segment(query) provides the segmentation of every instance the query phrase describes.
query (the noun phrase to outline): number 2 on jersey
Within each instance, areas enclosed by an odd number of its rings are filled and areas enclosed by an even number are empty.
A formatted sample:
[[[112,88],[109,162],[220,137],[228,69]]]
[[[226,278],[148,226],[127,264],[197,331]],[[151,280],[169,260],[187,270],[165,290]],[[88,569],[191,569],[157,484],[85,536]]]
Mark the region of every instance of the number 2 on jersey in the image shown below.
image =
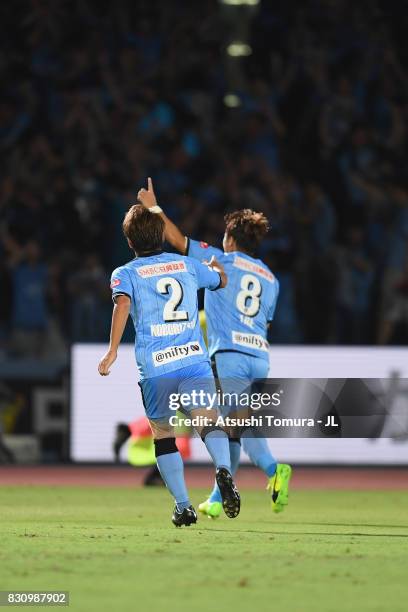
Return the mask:
[[[241,285],[240,283],[241,290],[238,294],[236,300],[236,305],[239,311],[246,316],[253,317],[258,314],[260,307],[260,296],[262,292],[262,286],[258,278],[251,274],[244,274],[241,279]]]
[[[163,312],[163,318],[165,322],[174,321],[181,321],[188,320],[188,312],[184,310],[177,310],[183,299],[183,291],[182,286],[179,281],[171,277],[165,277],[158,280],[156,287],[159,293],[171,295],[165,305]]]

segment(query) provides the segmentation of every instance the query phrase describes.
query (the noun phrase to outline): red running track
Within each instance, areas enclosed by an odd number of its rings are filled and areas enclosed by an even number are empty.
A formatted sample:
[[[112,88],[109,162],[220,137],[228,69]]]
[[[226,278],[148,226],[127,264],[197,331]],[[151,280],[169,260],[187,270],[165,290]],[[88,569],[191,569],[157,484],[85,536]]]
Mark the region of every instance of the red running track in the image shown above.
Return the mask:
[[[32,485],[67,486],[140,487],[146,471],[144,468],[136,469],[129,466],[103,466],[66,465],[62,466],[0,466],[0,486],[27,486]],[[400,468],[373,469],[328,467],[330,468],[295,468],[291,484],[294,489],[359,489],[363,490],[388,489],[408,490],[408,468]],[[253,468],[244,467],[239,470],[237,477],[237,483],[240,488],[257,489],[265,487],[265,477],[260,471]],[[186,467],[186,476],[187,484],[192,487],[209,487],[214,475],[213,468],[203,467]]]

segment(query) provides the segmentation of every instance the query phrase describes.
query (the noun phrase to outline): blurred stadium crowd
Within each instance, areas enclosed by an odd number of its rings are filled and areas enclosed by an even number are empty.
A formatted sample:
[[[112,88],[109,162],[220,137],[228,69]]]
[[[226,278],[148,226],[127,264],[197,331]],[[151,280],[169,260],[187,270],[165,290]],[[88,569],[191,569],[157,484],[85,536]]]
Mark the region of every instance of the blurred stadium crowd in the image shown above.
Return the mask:
[[[2,4],[0,71],[2,86],[0,102],[0,278],[2,295],[9,297],[0,301],[0,354],[53,354],[66,348],[71,341],[106,341],[110,314],[109,274],[112,268],[131,257],[120,230],[122,217],[148,175],[153,176],[159,201],[190,236],[215,244],[221,243],[224,212],[250,206],[268,214],[272,229],[261,253],[281,281],[281,297],[271,337],[277,342],[381,344],[406,342],[408,317],[408,176],[406,172],[408,93],[406,17],[387,14],[380,0],[346,1],[260,2],[249,26],[250,51],[233,70],[225,52],[226,17],[216,0],[189,3],[180,1],[66,2],[36,0]]]

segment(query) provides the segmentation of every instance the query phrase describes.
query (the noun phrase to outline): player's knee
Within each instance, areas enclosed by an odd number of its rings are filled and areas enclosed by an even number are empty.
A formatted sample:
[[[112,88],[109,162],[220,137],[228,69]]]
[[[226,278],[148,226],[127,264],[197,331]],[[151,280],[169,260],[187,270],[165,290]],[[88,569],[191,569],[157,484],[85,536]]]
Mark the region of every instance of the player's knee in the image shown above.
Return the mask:
[[[213,410],[208,410],[204,408],[199,408],[191,411],[191,418],[194,419],[194,427],[197,432],[202,439],[213,429],[221,429],[216,424],[218,416],[217,411]]]
[[[150,426],[154,440],[164,439],[169,438],[174,438],[174,428],[170,425],[168,421],[163,421],[149,420]]]

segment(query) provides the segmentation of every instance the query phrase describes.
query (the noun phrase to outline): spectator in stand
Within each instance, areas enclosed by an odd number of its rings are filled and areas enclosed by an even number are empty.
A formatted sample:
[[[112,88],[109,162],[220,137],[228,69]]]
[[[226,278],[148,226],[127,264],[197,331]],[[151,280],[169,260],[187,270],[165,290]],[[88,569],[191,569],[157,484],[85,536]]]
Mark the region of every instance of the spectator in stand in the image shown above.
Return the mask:
[[[337,260],[339,279],[337,299],[337,344],[367,344],[369,339],[369,308],[371,301],[371,294],[374,278],[373,269],[365,250],[364,239],[364,228],[354,225],[347,230],[346,244],[338,249]]]
[[[107,276],[101,264],[99,257],[92,252],[86,256],[81,269],[73,273],[68,282],[68,286],[72,305],[72,331],[71,336],[73,341],[96,342],[103,341],[106,335],[106,328],[109,318],[110,296],[106,280]]]
[[[10,261],[12,285],[12,297],[13,301],[12,322],[11,351],[17,355],[24,355],[32,357],[37,357],[43,354],[49,320],[47,302],[48,278],[48,265],[41,260],[41,250],[39,244],[34,241],[30,241],[23,247],[17,247],[14,252]]]
[[[390,288],[382,324],[379,330],[379,337],[378,339],[380,344],[408,344],[408,256],[407,256],[404,268],[400,273],[394,273],[388,280]]]

